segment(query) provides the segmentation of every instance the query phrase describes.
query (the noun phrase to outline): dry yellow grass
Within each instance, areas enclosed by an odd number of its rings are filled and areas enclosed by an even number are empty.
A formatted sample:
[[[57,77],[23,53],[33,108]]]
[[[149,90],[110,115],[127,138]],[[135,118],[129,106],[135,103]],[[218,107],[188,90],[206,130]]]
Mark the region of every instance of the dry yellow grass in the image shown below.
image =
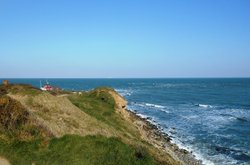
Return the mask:
[[[63,97],[57,97],[45,92],[32,97],[27,95],[26,96],[15,94],[9,94],[10,97],[22,103],[24,106],[38,123],[39,124],[45,126],[54,136],[59,137],[68,134],[74,134],[83,136],[90,135],[102,135],[107,137],[116,136],[116,131],[103,123],[101,123],[94,118],[91,117],[79,109],[70,102],[67,98]]]

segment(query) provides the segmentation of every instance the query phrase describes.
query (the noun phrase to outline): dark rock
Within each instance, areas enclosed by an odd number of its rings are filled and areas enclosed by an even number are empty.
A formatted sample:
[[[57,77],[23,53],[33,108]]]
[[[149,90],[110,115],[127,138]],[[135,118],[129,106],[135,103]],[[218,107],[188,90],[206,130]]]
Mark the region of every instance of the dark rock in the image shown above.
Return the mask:
[[[186,154],[190,153],[188,151],[184,149],[180,149],[180,153],[181,152],[185,154]]]

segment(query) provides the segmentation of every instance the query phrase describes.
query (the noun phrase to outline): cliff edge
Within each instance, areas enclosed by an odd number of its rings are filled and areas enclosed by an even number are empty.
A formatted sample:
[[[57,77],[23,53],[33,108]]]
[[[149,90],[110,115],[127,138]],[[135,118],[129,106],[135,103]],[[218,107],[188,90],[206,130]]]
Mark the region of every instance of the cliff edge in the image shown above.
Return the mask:
[[[140,120],[133,114],[127,111],[127,101],[111,88],[99,88],[86,92],[72,92],[68,91],[55,93],[45,92],[28,85],[11,85],[4,86],[0,86],[0,155],[6,158],[12,164],[46,164],[60,164],[64,161],[64,164],[94,164],[102,162],[102,164],[168,164],[170,165],[181,164],[185,163],[177,157],[171,152],[162,148],[162,144],[158,144],[157,140],[153,140],[149,135],[151,129],[144,121]]]

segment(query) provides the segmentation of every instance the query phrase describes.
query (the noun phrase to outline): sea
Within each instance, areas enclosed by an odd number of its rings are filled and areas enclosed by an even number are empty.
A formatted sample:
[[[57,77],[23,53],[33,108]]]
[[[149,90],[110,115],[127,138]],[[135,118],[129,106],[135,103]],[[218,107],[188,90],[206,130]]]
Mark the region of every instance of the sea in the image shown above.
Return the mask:
[[[104,86],[112,87],[128,100],[128,106],[129,110],[134,112],[141,117],[146,119],[157,126],[161,131],[166,133],[172,138],[172,142],[177,144],[181,148],[185,149],[193,153],[197,159],[202,160],[202,164],[229,165],[235,165],[239,164],[246,165],[250,165],[250,78],[205,78],[207,79],[189,78],[171,78],[167,79],[8,79],[12,83],[21,83],[30,84],[39,88],[41,80],[43,84],[48,80],[51,85],[60,87],[69,90],[90,90],[97,87]]]

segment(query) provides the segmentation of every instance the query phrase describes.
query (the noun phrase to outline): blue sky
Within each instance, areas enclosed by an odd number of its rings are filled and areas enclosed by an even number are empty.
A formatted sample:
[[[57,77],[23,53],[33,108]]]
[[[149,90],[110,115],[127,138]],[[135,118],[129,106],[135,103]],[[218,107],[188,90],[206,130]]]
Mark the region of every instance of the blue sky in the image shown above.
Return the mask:
[[[250,77],[250,0],[244,0],[159,0],[90,0],[86,1],[76,0],[65,1],[61,0],[0,0],[0,77],[26,78],[53,77],[69,78],[73,77],[80,78],[112,77],[116,78],[139,77]]]

